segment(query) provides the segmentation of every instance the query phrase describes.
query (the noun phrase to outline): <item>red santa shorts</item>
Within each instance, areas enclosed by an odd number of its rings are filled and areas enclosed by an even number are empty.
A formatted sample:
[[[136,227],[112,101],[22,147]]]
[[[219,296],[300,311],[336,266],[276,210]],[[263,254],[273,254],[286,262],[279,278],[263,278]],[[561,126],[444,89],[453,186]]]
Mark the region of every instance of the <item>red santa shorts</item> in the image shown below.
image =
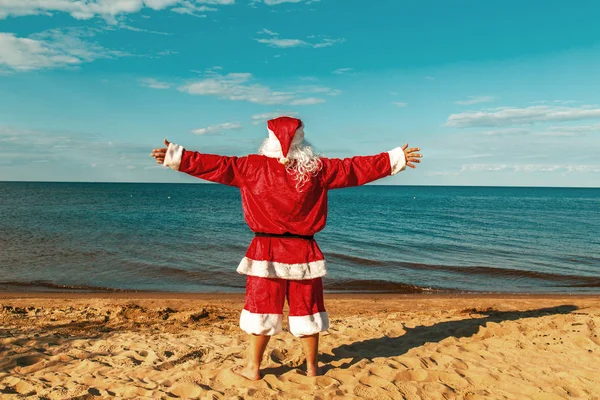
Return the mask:
[[[250,334],[272,336],[282,331],[283,309],[286,297],[290,308],[288,320],[290,332],[295,336],[300,337],[314,334],[329,329],[328,316],[324,306],[322,279],[318,278],[303,280],[292,280],[247,276],[245,303],[240,319],[240,326],[242,330]]]

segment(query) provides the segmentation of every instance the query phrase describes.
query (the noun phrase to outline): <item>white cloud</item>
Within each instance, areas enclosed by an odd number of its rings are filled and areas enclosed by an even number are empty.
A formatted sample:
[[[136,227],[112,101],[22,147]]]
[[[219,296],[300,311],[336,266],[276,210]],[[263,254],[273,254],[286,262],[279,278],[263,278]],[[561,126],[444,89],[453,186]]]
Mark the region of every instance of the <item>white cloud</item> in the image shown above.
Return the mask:
[[[554,102],[554,103],[565,104],[572,104],[577,102],[573,100],[555,100],[551,101],[545,100],[541,100],[543,101],[534,101],[530,103],[533,104],[546,104]]]
[[[190,94],[203,95],[210,95],[225,99],[241,101],[248,101],[253,103],[266,104],[276,104],[287,103],[293,99],[293,94],[286,92],[276,92],[265,86],[260,84],[251,84],[252,75],[249,73],[231,73],[226,75],[215,74],[211,74],[212,76],[202,80],[189,83],[180,87],[179,90]]]
[[[38,130],[0,126],[0,159],[11,160],[13,164],[26,165],[36,161],[45,160],[49,162],[72,166],[87,166],[94,164],[101,166],[111,162],[120,168],[125,168],[129,165],[143,165],[151,162],[147,145],[133,144],[122,142],[113,144],[104,140],[97,134],[91,134],[83,132]],[[27,143],[25,149],[21,143]]]
[[[502,126],[509,125],[530,124],[540,122],[563,121],[590,119],[600,118],[600,108],[596,106],[567,107],[565,106],[531,106],[525,108],[505,107],[485,110],[483,111],[454,114],[450,115],[445,125],[452,127]]]
[[[493,136],[503,136],[522,135],[526,135],[531,133],[532,131],[530,129],[520,128],[505,128],[501,129],[496,129],[483,132],[483,134]]]
[[[522,172],[581,172],[585,173],[596,172],[600,172],[600,165],[567,165],[545,164],[518,164],[514,165],[500,164],[464,164],[461,168],[461,172],[474,172],[491,171],[495,172],[499,171]]]
[[[550,127],[548,131],[544,132],[538,132],[534,133],[535,135],[552,136],[580,136],[584,135],[588,132],[600,132],[600,124],[593,124],[595,125],[571,126],[554,126]]]
[[[278,36],[278,33],[271,31],[267,29],[264,29],[258,32],[260,34],[262,33],[273,36]]]
[[[272,38],[267,39],[254,39],[260,43],[267,44],[271,47],[286,48],[292,47],[309,46],[309,43],[303,40],[297,39],[288,39]]]
[[[508,168],[508,165],[504,164],[464,164],[461,168],[461,172],[478,171],[500,171],[504,170]]]
[[[158,57],[167,56],[177,54],[179,53],[177,51],[167,50],[163,50],[165,51],[160,51],[156,53],[157,58]]]
[[[181,14],[185,14],[194,16],[199,17],[206,17],[206,14],[200,14],[198,13],[213,12],[218,11],[218,9],[213,7],[203,6],[199,6],[191,2],[192,1],[185,0],[177,7],[171,8],[171,11]]]
[[[312,47],[317,48],[321,48],[333,46],[334,44],[341,43],[345,42],[345,39],[341,38],[335,39],[326,38],[321,40],[321,42],[313,44],[312,43]]]
[[[490,153],[486,153],[482,154],[475,154],[463,156],[454,157],[460,159],[464,159],[481,158],[490,157],[494,155]]]
[[[81,59],[55,50],[50,47],[45,42],[26,38],[19,38],[11,33],[0,33],[0,65],[12,70],[23,71],[59,66],[81,64]]]
[[[101,58],[111,58],[129,55],[123,52],[106,49],[99,45],[82,40],[82,37],[91,35],[82,30],[74,29],[63,31],[56,29],[32,35],[26,38],[21,38],[12,33],[6,33],[0,32],[0,70],[17,71],[27,71],[71,66],[75,66]]]
[[[431,76],[426,76],[425,79],[430,80],[435,80],[435,77]]]
[[[337,43],[341,43],[345,41],[345,39],[341,39],[321,38],[320,40],[314,41],[318,37],[314,36],[310,36],[306,39],[312,39],[314,40],[309,41],[301,39],[287,39],[279,37],[279,33],[271,31],[267,29],[263,29],[259,34],[265,34],[271,36],[268,38],[263,38],[255,39],[258,43],[266,44],[270,47],[280,48],[303,47],[323,48],[332,46]]]
[[[0,20],[9,16],[41,15],[52,15],[53,12],[64,12],[70,14],[73,18],[83,20],[96,17],[100,17],[112,23],[116,23],[118,15],[136,13],[145,8],[156,10],[161,10],[170,7],[181,6],[177,8],[192,9],[195,7],[202,8],[187,0],[88,0],[84,1],[78,0],[0,0]],[[198,4],[219,5],[227,5],[234,4],[235,0],[195,0],[194,2]]]
[[[168,89],[172,87],[172,84],[165,82],[159,81],[153,78],[145,78],[140,80],[140,84],[143,86],[155,89]]]
[[[567,171],[570,172],[582,172],[586,173],[593,172],[600,172],[600,165],[570,165],[568,166],[567,167]]]
[[[425,172],[424,175],[427,176],[435,176],[433,177],[440,176],[458,176],[459,174],[458,172],[440,171],[432,171],[430,172]]]
[[[319,93],[331,96],[337,96],[341,94],[342,92],[341,90],[329,88],[330,87],[325,87],[313,85],[307,85],[303,86],[298,86],[293,90],[302,93]]]
[[[469,105],[488,102],[495,100],[495,97],[491,96],[468,96],[467,100],[456,101],[455,104],[464,105]]]
[[[256,2],[261,2],[265,4],[270,6],[275,5],[283,4],[284,3],[298,3],[304,0],[264,0],[260,1],[260,0]]]
[[[338,68],[331,73],[336,74],[344,74],[350,72],[354,70],[353,68]]]
[[[600,124],[595,124],[593,125],[588,125],[572,126],[560,125],[550,126],[537,131],[527,128],[503,128],[486,131],[482,134],[496,136],[521,136],[525,135],[542,136],[567,137],[583,136],[590,132],[600,131]]]
[[[232,123],[228,122],[229,123],[224,123],[216,125],[208,126],[210,127],[196,129],[191,131],[191,133],[199,135],[222,134],[226,130],[236,130],[242,128],[242,124],[237,122]]]
[[[264,123],[269,120],[272,119],[282,116],[295,116],[299,114],[296,112],[285,112],[273,111],[275,112],[270,112],[266,113],[256,114],[251,117],[252,119],[252,125],[256,125]]]
[[[399,108],[402,108],[407,106],[409,104],[405,102],[392,102],[392,104]]]
[[[150,30],[135,27],[122,23],[121,23],[117,26],[120,28],[136,32],[142,32],[155,34],[167,36],[171,36],[173,34],[172,33]]]
[[[312,98],[306,98],[294,100],[289,103],[289,104],[294,105],[310,105],[319,104],[325,102],[325,100],[320,98],[310,97]]]
[[[302,90],[290,91],[277,91],[258,83],[254,83],[252,74],[248,73],[231,73],[223,75],[213,71],[208,71],[205,79],[188,83],[178,88],[180,91],[196,95],[214,96],[223,99],[238,101],[246,101],[259,104],[283,104],[300,105],[317,104],[325,101],[325,100],[313,97],[304,98]]]
[[[557,165],[535,164],[526,164],[524,165],[515,165],[512,167],[515,172],[553,172],[565,167]]]

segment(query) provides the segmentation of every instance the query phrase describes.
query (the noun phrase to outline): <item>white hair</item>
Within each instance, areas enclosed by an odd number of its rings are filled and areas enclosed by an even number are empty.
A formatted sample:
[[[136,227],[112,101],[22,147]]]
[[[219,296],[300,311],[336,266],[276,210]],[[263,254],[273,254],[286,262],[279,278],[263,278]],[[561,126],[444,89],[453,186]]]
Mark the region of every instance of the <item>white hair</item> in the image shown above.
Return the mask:
[[[321,155],[315,152],[312,146],[304,138],[304,133],[301,127],[296,131],[286,158],[290,161],[285,164],[287,172],[293,174],[296,181],[296,188],[299,192],[305,184],[313,177],[319,173],[322,167]],[[269,138],[265,139],[259,148],[257,153],[274,158],[283,159],[282,147],[280,143],[270,131]]]

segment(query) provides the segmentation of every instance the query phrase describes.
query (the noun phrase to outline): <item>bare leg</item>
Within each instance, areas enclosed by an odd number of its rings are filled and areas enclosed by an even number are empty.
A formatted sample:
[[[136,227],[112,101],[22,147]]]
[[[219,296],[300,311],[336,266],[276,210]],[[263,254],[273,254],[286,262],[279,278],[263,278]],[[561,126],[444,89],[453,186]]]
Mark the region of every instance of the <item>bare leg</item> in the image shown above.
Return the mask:
[[[245,377],[252,380],[258,380],[261,378],[260,373],[260,365],[267,345],[271,337],[264,335],[250,335],[250,344],[247,355],[247,365],[238,372]]]
[[[319,375],[318,364],[318,352],[319,332],[313,335],[300,337],[302,342],[306,359],[307,371],[307,376],[315,376]]]

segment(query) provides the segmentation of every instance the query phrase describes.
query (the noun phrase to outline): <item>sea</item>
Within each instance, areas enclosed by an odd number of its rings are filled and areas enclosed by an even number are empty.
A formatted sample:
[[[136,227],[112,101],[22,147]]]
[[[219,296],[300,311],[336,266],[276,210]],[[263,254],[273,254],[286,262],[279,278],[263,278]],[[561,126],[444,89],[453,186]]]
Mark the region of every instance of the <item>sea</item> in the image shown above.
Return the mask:
[[[326,228],[315,236],[326,258],[328,274],[324,279],[325,291],[332,292],[442,293],[449,292],[600,294],[600,189],[588,188],[400,186],[368,186],[336,190],[329,192],[329,214]],[[207,293],[244,291],[245,277],[234,272],[254,235],[244,222],[239,191],[235,188],[210,184],[0,182],[0,291],[151,291]]]

